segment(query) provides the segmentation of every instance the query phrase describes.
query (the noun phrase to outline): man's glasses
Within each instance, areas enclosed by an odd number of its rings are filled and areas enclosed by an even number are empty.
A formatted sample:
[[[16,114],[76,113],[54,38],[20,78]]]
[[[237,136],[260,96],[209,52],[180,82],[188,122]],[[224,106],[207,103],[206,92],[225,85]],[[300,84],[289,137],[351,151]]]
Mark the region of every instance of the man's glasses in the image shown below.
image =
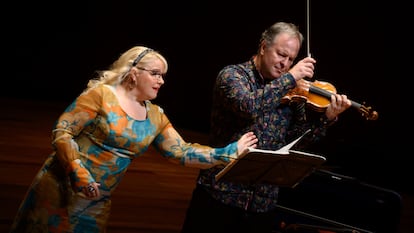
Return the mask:
[[[138,69],[142,70],[147,71],[150,75],[159,79],[164,79],[166,74],[165,73],[161,73],[159,70],[155,70],[147,69],[143,67],[135,67]]]

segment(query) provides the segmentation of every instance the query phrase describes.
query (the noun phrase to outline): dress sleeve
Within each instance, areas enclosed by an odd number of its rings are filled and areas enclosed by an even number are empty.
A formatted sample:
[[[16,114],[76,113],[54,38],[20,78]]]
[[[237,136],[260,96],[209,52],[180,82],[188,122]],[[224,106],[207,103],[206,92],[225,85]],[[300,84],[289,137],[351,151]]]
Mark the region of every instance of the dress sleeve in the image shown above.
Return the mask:
[[[101,97],[100,93],[96,90],[90,90],[90,91],[83,93],[65,109],[58,119],[52,133],[52,144],[55,150],[55,154],[63,168],[65,168],[66,173],[70,178],[72,186],[75,192],[77,192],[94,180],[89,171],[85,168],[80,159],[80,153],[78,145],[74,139],[84,128],[87,125],[96,117],[99,109]]]
[[[155,148],[165,157],[167,157],[171,161],[188,167],[192,167],[204,169],[213,167],[217,165],[224,165],[232,160],[237,158],[237,142],[230,143],[225,147],[219,148],[215,148],[197,143],[187,143],[174,128],[171,123],[168,123],[161,132],[155,139],[154,144]]]

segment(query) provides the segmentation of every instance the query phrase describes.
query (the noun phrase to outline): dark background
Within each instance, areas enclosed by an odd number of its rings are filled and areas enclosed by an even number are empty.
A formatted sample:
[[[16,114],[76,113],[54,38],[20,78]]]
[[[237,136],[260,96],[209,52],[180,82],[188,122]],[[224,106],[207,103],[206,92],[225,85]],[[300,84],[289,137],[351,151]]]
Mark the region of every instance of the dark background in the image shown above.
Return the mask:
[[[305,43],[299,58],[305,57],[307,47],[316,60],[316,79],[331,82],[340,93],[347,94],[350,99],[370,107],[380,115],[376,121],[365,120],[356,109],[351,109],[341,115],[339,122],[331,128],[327,138],[315,146],[315,150],[328,157],[328,165],[335,167],[337,172],[356,177],[370,183],[399,191],[410,192],[408,182],[412,153],[401,153],[407,150],[411,121],[405,115],[407,99],[402,91],[404,86],[394,63],[401,55],[395,51],[402,45],[394,42],[395,37],[406,37],[405,30],[401,32],[389,24],[395,19],[393,9],[404,9],[399,4],[380,1],[346,1],[310,1],[309,21],[307,17],[307,4],[306,0],[284,1],[255,1],[251,2],[175,1],[162,2],[124,1],[84,1],[80,3],[69,1],[42,2],[36,1],[16,1],[3,8],[3,59],[2,98],[19,98],[63,102],[62,109],[82,91],[96,70],[106,69],[124,51],[135,45],[144,45],[160,51],[169,61],[170,68],[158,98],[154,101],[162,106],[176,127],[207,133],[209,129],[209,119],[212,87],[216,74],[224,65],[246,61],[255,53],[262,31],[276,21],[284,20],[298,24],[304,36],[308,36],[307,23],[310,29],[309,44]]]

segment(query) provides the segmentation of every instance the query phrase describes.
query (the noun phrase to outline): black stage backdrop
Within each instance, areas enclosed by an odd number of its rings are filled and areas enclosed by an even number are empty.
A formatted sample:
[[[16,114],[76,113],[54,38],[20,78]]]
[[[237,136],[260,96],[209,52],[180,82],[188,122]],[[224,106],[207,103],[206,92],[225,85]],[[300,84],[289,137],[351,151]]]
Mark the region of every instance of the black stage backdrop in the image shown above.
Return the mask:
[[[262,31],[273,23],[282,20],[297,23],[306,37],[309,33],[310,43],[304,45],[300,57],[306,56],[307,47],[317,60],[316,79],[331,82],[339,92],[347,94],[350,99],[371,107],[380,114],[378,120],[368,122],[353,108],[340,117],[340,121],[330,130],[327,138],[315,146],[315,151],[328,157],[328,164],[338,168],[339,172],[356,177],[374,184],[398,190],[407,189],[404,181],[408,174],[409,155],[398,151],[409,149],[404,131],[410,135],[410,119],[403,115],[405,95],[401,95],[403,83],[395,71],[397,66],[390,65],[402,56],[395,51],[405,44],[390,42],[396,37],[406,37],[392,25],[393,9],[404,8],[395,2],[367,1],[362,5],[360,1],[310,1],[309,21],[307,15],[307,0],[283,1],[221,2],[207,1],[163,1],[118,1],[52,1],[48,2],[32,1],[22,1],[10,2],[2,14],[3,34],[3,71],[1,96],[8,98],[26,98],[69,103],[85,88],[87,81],[96,70],[105,69],[125,50],[135,45],[145,45],[159,50],[169,61],[170,69],[156,102],[161,105],[177,128],[188,129],[207,133],[209,129],[209,119],[212,87],[216,74],[224,65],[246,61],[254,54]],[[310,29],[308,34],[307,23]]]

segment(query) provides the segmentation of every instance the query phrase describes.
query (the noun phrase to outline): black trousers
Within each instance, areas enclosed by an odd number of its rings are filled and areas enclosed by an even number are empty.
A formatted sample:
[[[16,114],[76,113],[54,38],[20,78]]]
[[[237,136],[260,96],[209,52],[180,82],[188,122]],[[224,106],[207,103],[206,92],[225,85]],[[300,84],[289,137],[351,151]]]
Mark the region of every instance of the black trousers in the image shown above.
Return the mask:
[[[276,211],[261,213],[249,212],[242,209],[226,205],[212,198],[201,186],[197,185],[193,192],[191,201],[187,210],[186,216],[181,233],[228,233],[232,232],[243,233],[273,233],[277,232],[277,215]]]

